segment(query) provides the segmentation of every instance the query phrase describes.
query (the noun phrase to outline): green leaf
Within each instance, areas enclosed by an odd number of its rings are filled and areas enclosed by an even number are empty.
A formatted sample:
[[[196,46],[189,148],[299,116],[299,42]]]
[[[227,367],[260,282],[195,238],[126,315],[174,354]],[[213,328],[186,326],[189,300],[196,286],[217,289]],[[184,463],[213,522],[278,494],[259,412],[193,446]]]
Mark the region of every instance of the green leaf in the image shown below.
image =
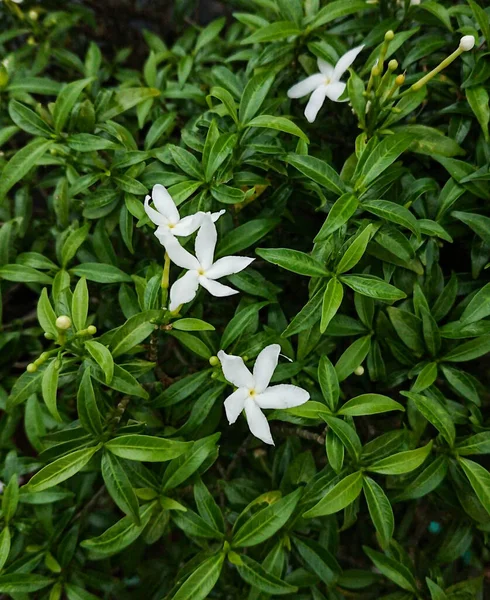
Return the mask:
[[[71,272],[79,277],[85,277],[87,280],[99,283],[115,283],[132,282],[131,277],[116,267],[109,264],[95,263],[89,262],[91,263],[84,263],[71,269]]]
[[[10,552],[11,544],[11,536],[9,526],[5,526],[0,534],[0,569],[2,569],[8,558]]]
[[[278,40],[282,40],[292,36],[301,35],[301,30],[294,22],[286,21],[277,21],[277,22],[267,25],[259,29],[240,42],[243,44],[251,44],[275,41]]]
[[[180,331],[211,331],[215,330],[214,326],[207,322],[200,319],[192,318],[183,318],[176,321],[172,322],[172,327]]]
[[[91,356],[96,362],[105,374],[105,382],[109,385],[112,381],[114,370],[114,363],[112,355],[108,348],[107,348],[98,342],[93,340],[85,341],[85,347]]]
[[[93,378],[100,382],[107,385],[111,388],[131,396],[135,396],[144,399],[148,399],[148,394],[144,388],[140,385],[133,375],[117,364],[114,364],[114,369],[113,376],[109,383],[106,382],[106,374],[96,365],[92,363],[91,368]]]
[[[111,340],[111,353],[114,358],[131,351],[136,346],[145,340],[155,329],[155,325],[153,321],[157,319],[162,315],[162,311],[158,310],[150,310],[136,314],[129,318],[115,333]]]
[[[122,148],[121,145],[100,136],[87,133],[77,133],[79,134],[70,135],[67,139],[67,144],[69,147],[77,152],[93,152],[103,150],[117,150]]]
[[[359,261],[362,257],[365,251],[373,231],[373,225],[369,223],[354,240],[347,249],[340,260],[336,268],[336,272],[339,274],[343,273],[353,268]]]
[[[38,283],[46,285],[51,285],[53,282],[52,278],[46,274],[26,265],[16,264],[6,264],[0,268],[0,277],[8,281],[23,283]]]
[[[208,345],[204,342],[198,337],[189,333],[182,331],[177,331],[171,330],[168,334],[175,338],[187,348],[197,355],[207,360],[209,360],[213,354]]]
[[[54,461],[43,468],[30,479],[27,488],[28,492],[36,492],[48,489],[70,478],[77,473],[89,462],[92,457],[100,448],[101,444],[100,445],[74,451]]]
[[[73,295],[71,308],[72,320],[77,331],[85,328],[85,326],[88,314],[89,300],[88,288],[86,282],[86,280],[83,276],[78,282],[75,288]]]
[[[405,298],[406,294],[401,290],[379,278],[371,275],[342,275],[339,280],[358,293],[385,302],[391,302]]]
[[[331,362],[326,355],[322,355],[319,362],[318,371],[318,378],[323,397],[332,411],[336,411],[340,393],[339,383],[336,371]]]
[[[161,94],[160,90],[153,88],[148,88],[141,87],[137,88],[126,88],[118,90],[114,95],[110,107],[98,117],[100,122],[105,122],[111,119],[115,116],[130,109],[147,100],[158,96]]]
[[[77,395],[77,410],[81,425],[87,431],[96,436],[100,435],[103,430],[102,422],[94,391],[92,384],[90,368],[86,368],[83,373]]]
[[[486,511],[490,514],[490,473],[483,467],[477,463],[468,459],[459,457],[458,460],[470,483],[478,498]]]
[[[62,266],[64,269],[74,256],[87,237],[90,229],[90,225],[89,223],[71,232],[66,239],[62,247],[61,254]]]
[[[322,8],[317,12],[312,20],[309,24],[310,29],[315,29],[337,19],[372,7],[366,0],[335,0]]]
[[[264,128],[282,131],[298,137],[308,145],[309,140],[305,133],[294,123],[289,119],[285,117],[266,115],[260,115],[247,122],[246,127]]]
[[[117,456],[123,458],[134,461],[157,462],[167,461],[175,458],[186,452],[191,445],[191,442],[184,442],[172,440],[154,436],[134,434],[128,434],[113,438],[105,444],[105,448]]]
[[[305,538],[299,538],[295,536],[293,541],[306,567],[311,570],[328,586],[334,585],[341,573],[341,568],[336,559],[329,550],[317,542],[313,540]]]
[[[254,321],[260,309],[268,305],[270,302],[264,301],[247,306],[234,315],[234,316],[227,324],[223,332],[220,343],[220,349],[225,350],[243,334]]]
[[[60,133],[63,129],[75,104],[84,88],[92,81],[92,78],[87,78],[77,81],[75,81],[64,86],[58,95],[53,110],[53,118],[56,132]]]
[[[373,393],[367,393],[353,398],[344,404],[337,413],[346,416],[363,416],[387,412],[395,410],[404,411],[404,407],[399,403],[386,396]]]
[[[224,533],[225,527],[223,516],[220,509],[205,484],[204,484],[200,478],[194,486],[194,498],[200,515],[205,520],[215,529],[220,532]]]
[[[426,577],[427,586],[431,595],[431,600],[449,600],[443,589],[430,579]]]
[[[38,591],[53,583],[53,579],[40,575],[28,573],[14,573],[10,574],[0,575],[0,593],[5,594],[24,594]]]
[[[37,306],[37,318],[43,330],[52,335],[55,340],[58,336],[58,331],[56,327],[56,315],[50,302],[47,291],[47,288],[43,288],[42,292],[41,292]]]
[[[317,277],[328,276],[329,272],[322,263],[313,257],[300,251],[283,248],[274,248],[272,249],[258,248],[256,254],[271,263],[298,274],[313,277]]]
[[[321,333],[324,333],[333,318],[341,305],[344,293],[342,284],[334,277],[329,280],[325,290],[323,298],[320,329]]]
[[[362,203],[362,207],[374,214],[386,220],[403,226],[419,236],[420,234],[419,226],[417,220],[407,208],[390,201],[382,200],[370,200]]]
[[[467,324],[479,321],[490,315],[490,283],[488,283],[475,294],[461,315],[460,319],[463,323]]]
[[[363,478],[363,489],[370,515],[379,537],[382,548],[387,548],[393,535],[394,529],[394,517],[391,505],[386,495],[381,487],[373,480],[367,476]]]
[[[392,581],[401,588],[410,592],[417,594],[417,586],[415,578],[409,569],[403,564],[391,558],[369,548],[364,546],[363,548],[365,552],[382,574]]]
[[[91,559],[95,560],[107,558],[119,552],[128,546],[139,537],[149,522],[156,503],[148,503],[141,508],[139,525],[134,522],[132,517],[126,516],[108,529],[100,536],[82,541],[81,546],[89,551]]]
[[[254,75],[248,82],[241,97],[239,108],[239,121],[245,126],[256,115],[264,101],[271,87],[274,80],[274,76],[267,69],[261,73]]]
[[[485,11],[479,4],[476,0],[468,0],[468,3],[480,27],[481,31],[487,42],[487,47],[490,43],[490,25],[488,17]]]
[[[359,202],[356,196],[350,193],[346,193],[341,196],[334,204],[330,210],[326,219],[320,230],[314,239],[314,243],[318,243],[324,241],[333,233],[349,221],[348,220],[354,215],[359,205]]]
[[[396,500],[408,500],[420,498],[428,494],[437,488],[441,484],[445,477],[448,469],[448,462],[446,456],[439,456],[427,465],[423,469],[412,481],[404,483],[401,492],[396,496]]]
[[[299,589],[283,581],[279,578],[269,573],[258,563],[243,553],[242,555],[236,557],[240,560],[235,563],[239,574],[245,582],[267,594],[280,595],[294,593]]]
[[[3,492],[1,506],[4,520],[7,523],[13,518],[17,510],[19,499],[19,494],[18,475],[13,474]]]
[[[192,573],[180,587],[171,600],[203,600],[207,598],[219,579],[225,557],[225,553],[221,552],[208,558],[195,568]]]
[[[43,372],[41,384],[42,396],[45,404],[53,418],[59,422],[63,422],[59,414],[57,406],[57,395],[59,372],[61,364],[58,358],[54,358]]]
[[[333,514],[343,509],[356,500],[362,489],[363,476],[361,472],[355,472],[345,477],[329,490],[321,500],[310,509],[303,514],[303,518],[313,518]]]
[[[438,430],[452,448],[455,442],[456,432],[454,423],[449,412],[434,398],[411,392],[400,392],[405,396],[409,398],[415,405],[418,411]]]
[[[273,536],[289,519],[293,513],[302,494],[302,489],[300,488],[290,494],[262,509],[255,513],[233,533],[232,546],[236,548],[254,546],[263,542]]]
[[[236,134],[231,134],[227,133],[227,134],[220,135],[211,148],[207,162],[205,166],[205,181],[209,182],[219,168],[232,153],[234,148],[237,144],[238,138]]]
[[[356,368],[360,366],[368,354],[371,344],[371,335],[367,335],[358,339],[349,346],[340,357],[335,366],[339,382],[341,382],[349,376]]]
[[[286,161],[297,169],[307,177],[331,191],[339,195],[343,194],[345,190],[345,185],[338,174],[329,164],[322,160],[313,156],[294,154],[287,154]],[[339,212],[347,212],[351,209],[353,201],[349,199],[349,207],[341,211],[339,206]]]
[[[273,218],[263,218],[251,220],[235,228],[222,239],[217,248],[216,258],[231,255],[241,251],[253,245],[261,239],[277,226],[280,220]]]
[[[362,447],[360,440],[354,428],[348,423],[338,418],[322,413],[319,416],[326,422],[340,440],[347,450],[349,454],[354,461],[357,461],[361,453]]]
[[[461,148],[457,142],[450,137],[445,136],[442,132],[435,128],[419,124],[412,124],[404,126],[399,126],[392,129],[396,133],[406,133],[412,135],[412,142],[409,149],[414,152],[430,156],[435,153],[442,156],[451,157],[465,154],[465,151]]]
[[[467,455],[490,454],[490,431],[486,431],[470,436],[456,446],[456,450],[459,455]]]
[[[387,475],[398,475],[411,472],[419,467],[428,457],[432,448],[433,442],[432,440],[425,446],[412,450],[397,453],[393,455],[375,462],[366,468],[370,471]]]
[[[3,167],[2,174],[0,181],[0,202],[2,201],[9,190],[26,175],[30,170],[42,157],[54,142],[43,139],[34,139],[14,154],[7,164]]]
[[[225,25],[226,21],[227,20],[223,17],[215,20],[210,23],[200,32],[195,45],[195,52],[197,52],[201,49],[205,47],[213,41],[219,34]]]
[[[19,127],[25,131],[35,136],[50,137],[55,131],[32,110],[19,102],[15,100],[10,100],[8,107],[8,113],[13,122]]]
[[[411,134],[401,133],[388,136],[374,146],[371,152],[362,163],[360,162],[361,167],[357,167],[354,173],[353,178],[355,182],[355,190],[365,189],[380,175],[405,151],[409,148],[414,138]]]
[[[139,505],[137,498],[127,474],[120,460],[109,452],[105,452],[102,457],[101,466],[102,477],[109,493],[116,504],[126,514],[131,516],[136,524],[140,525]]]
[[[10,393],[7,404],[7,408],[10,409],[28,399],[32,394],[36,393],[40,390],[43,371],[39,370],[33,373],[25,372],[17,379]]]
[[[483,336],[457,346],[442,358],[444,361],[455,362],[464,362],[478,358],[490,352],[490,335],[483,335]]]
[[[181,529],[189,536],[207,539],[221,540],[223,538],[223,534],[212,527],[201,517],[193,511],[188,509],[184,511],[173,512],[172,518],[176,525]]]
[[[205,460],[217,450],[216,444],[221,434],[217,433],[192,443],[188,441],[185,453],[180,456],[170,463],[165,472],[162,482],[162,489],[165,490],[173,489],[185,481],[201,467]]]
[[[455,217],[470,227],[486,244],[490,244],[490,218],[482,215],[458,211],[454,211],[450,214]]]

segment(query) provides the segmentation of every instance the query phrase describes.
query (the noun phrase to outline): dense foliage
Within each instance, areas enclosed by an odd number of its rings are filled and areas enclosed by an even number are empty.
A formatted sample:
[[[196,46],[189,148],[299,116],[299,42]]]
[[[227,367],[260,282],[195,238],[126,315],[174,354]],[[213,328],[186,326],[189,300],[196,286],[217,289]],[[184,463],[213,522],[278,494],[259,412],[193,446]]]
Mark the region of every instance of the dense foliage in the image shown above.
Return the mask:
[[[202,26],[190,23],[166,36],[145,29],[122,49],[96,43],[97,16],[83,4],[60,3],[62,10],[4,0],[0,7],[0,278],[3,312],[0,340],[0,445],[3,488],[0,519],[0,591],[5,597],[86,600],[94,598],[196,600],[207,598],[261,600],[284,593],[295,599],[482,600],[488,578],[490,512],[488,355],[490,348],[490,224],[489,63],[490,11],[478,0],[378,0],[229,0],[235,13]],[[222,351],[242,358],[251,369],[259,353],[261,366],[278,343],[282,351],[270,385],[303,397],[296,407],[265,409],[275,446],[251,435],[252,412],[226,419],[224,401],[232,393]],[[196,215],[205,225],[187,237],[157,236],[143,204],[156,185],[166,186],[182,217]],[[191,253],[208,252],[217,227],[216,259],[232,255],[256,258],[221,281],[240,293],[228,297],[192,263],[184,269],[174,264],[181,244]],[[169,291],[186,269],[194,269],[196,292],[190,302],[169,304]],[[304,115],[306,87],[319,114]],[[363,45],[354,61],[336,63],[349,50]],[[320,70],[311,86],[291,88]]]

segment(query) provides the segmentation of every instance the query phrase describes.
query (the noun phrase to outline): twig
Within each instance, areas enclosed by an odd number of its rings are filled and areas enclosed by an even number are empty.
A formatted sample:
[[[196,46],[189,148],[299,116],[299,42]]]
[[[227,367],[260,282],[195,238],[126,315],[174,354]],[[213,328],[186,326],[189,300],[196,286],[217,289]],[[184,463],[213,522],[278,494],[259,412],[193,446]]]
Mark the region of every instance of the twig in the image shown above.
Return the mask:
[[[299,428],[293,428],[284,426],[273,426],[274,433],[281,435],[296,436],[307,440],[317,442],[318,444],[325,445],[325,436],[318,434]]]

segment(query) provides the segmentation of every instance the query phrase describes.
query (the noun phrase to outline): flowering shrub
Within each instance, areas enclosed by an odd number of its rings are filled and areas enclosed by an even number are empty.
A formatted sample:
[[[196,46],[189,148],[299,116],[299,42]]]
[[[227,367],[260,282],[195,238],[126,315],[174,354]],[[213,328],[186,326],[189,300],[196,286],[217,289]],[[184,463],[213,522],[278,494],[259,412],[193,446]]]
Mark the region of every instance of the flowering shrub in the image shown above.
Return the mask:
[[[2,299],[0,418],[2,500],[0,519],[0,592],[4,597],[85,600],[96,598],[189,600],[240,598],[259,600],[284,594],[296,599],[482,600],[488,574],[490,514],[488,354],[490,350],[490,217],[489,70],[490,12],[479,0],[379,0],[229,0],[235,12],[202,26],[189,22],[171,37],[148,31],[128,36],[128,48],[98,47],[95,14],[82,4],[1,2],[0,7],[0,280]]]

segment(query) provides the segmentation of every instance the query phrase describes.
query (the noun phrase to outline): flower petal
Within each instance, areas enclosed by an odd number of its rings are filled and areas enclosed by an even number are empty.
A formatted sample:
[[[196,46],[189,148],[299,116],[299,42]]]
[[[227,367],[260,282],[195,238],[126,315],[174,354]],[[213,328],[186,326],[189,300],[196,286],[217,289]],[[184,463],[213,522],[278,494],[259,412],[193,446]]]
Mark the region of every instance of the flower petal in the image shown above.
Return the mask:
[[[191,301],[196,295],[198,287],[198,276],[197,271],[188,271],[184,276],[177,280],[172,286],[170,290],[170,303],[169,307],[170,311],[174,311],[181,305]]]
[[[229,256],[217,260],[210,268],[206,270],[206,277],[214,280],[229,275],[240,272],[251,264],[255,260],[254,258]]]
[[[262,393],[259,394],[254,398],[259,407],[266,409],[284,409],[302,405],[310,399],[310,394],[305,390],[297,386],[286,384],[280,384],[268,388]]]
[[[197,270],[200,266],[198,260],[186,250],[181,245],[173,235],[167,234],[163,228],[162,229],[158,236],[159,240],[165,248],[169,256],[173,263],[182,268],[193,270]]]
[[[224,297],[234,295],[240,292],[228,286],[222,284],[216,281],[209,279],[204,276],[199,276],[199,284],[206,289],[210,293],[214,296],[219,297]]]
[[[255,401],[250,397],[245,400],[245,410],[249,428],[252,434],[267,444],[274,445],[274,444],[267,419]]]
[[[333,79],[338,81],[355,60],[358,55],[363,49],[365,45],[362,45],[357,47],[350,50],[341,57],[335,66],[333,75]]]
[[[168,219],[150,206],[151,196],[147,195],[144,202],[144,208],[147,215],[152,222],[158,226],[166,225],[168,223]]]
[[[186,236],[190,235],[196,231],[201,226],[202,220],[202,216],[198,213],[185,217],[180,220],[174,227],[169,229],[170,233],[171,233],[175,236]]]
[[[253,371],[255,382],[255,389],[257,394],[261,394],[267,388],[269,384],[275,369],[278,363],[278,359],[281,348],[279,344],[271,344],[263,349],[259,354],[256,360]]]
[[[308,77],[297,84],[293,86],[288,90],[287,94],[289,98],[300,98],[309,94],[313,91],[320,86],[325,83],[325,77],[322,73],[318,73]]]
[[[305,116],[310,123],[314,122],[316,117],[324,102],[326,93],[327,85],[322,85],[315,90],[310,97],[305,110]]]
[[[321,73],[329,79],[333,77],[334,70],[334,66],[333,66],[329,63],[326,61],[320,58],[317,59],[317,64],[319,69]]]
[[[217,239],[217,234],[216,227],[212,220],[211,216],[209,214],[205,214],[202,221],[202,224],[196,237],[195,246],[196,255],[201,267],[206,271],[213,264],[214,252]]]
[[[226,211],[227,210],[223,209],[219,211],[214,213],[210,213],[211,219],[212,217],[213,222],[216,222]]]
[[[252,389],[254,385],[254,380],[252,375],[241,357],[227,354],[222,350],[220,350],[217,355],[221,363],[223,374],[226,380],[239,388],[244,388],[247,390]]]
[[[152,199],[159,213],[165,216],[170,222],[176,223],[179,221],[180,217],[178,210],[172,198],[166,188],[160,184],[155,184],[152,190]]]
[[[331,100],[337,102],[339,98],[343,93],[345,91],[346,85],[344,82],[334,81],[326,87],[326,96]]]
[[[244,408],[244,404],[247,397],[249,397],[249,391],[245,388],[239,388],[234,392],[225,400],[224,405],[226,413],[227,418],[230,425],[236,422],[237,418],[238,418]]]

